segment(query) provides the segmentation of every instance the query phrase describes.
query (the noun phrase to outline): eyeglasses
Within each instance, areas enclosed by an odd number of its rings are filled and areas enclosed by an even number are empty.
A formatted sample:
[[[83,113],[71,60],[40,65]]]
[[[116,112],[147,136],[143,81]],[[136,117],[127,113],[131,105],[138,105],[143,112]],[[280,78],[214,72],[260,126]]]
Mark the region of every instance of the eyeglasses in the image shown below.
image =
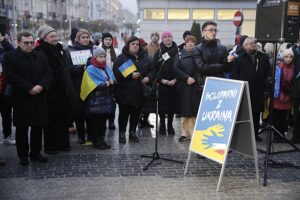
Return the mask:
[[[30,45],[34,45],[34,41],[24,41],[26,42],[21,42],[24,44],[28,46],[30,43]]]
[[[220,31],[217,29],[208,29],[203,31],[214,32],[216,33]]]

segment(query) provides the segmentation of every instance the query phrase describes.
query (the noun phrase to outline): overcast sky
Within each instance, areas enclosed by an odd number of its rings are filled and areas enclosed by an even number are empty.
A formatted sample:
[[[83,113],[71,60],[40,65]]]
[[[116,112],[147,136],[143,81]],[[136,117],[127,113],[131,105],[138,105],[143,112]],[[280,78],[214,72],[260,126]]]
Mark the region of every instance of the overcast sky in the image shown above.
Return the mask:
[[[125,9],[128,9],[130,11],[134,14],[138,13],[137,12],[137,5],[136,0],[120,0],[120,1]]]

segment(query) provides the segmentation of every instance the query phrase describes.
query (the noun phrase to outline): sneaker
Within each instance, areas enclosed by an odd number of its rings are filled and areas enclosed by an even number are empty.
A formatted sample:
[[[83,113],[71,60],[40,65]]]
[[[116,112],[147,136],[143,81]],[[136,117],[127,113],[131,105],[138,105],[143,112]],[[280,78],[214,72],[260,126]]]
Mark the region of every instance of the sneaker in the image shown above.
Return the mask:
[[[3,144],[15,145],[16,143],[17,142],[10,137],[12,136],[8,136],[8,137],[3,139]]]
[[[91,142],[92,141],[86,140],[84,144],[81,145],[88,146],[92,146],[94,144]]]
[[[179,138],[179,142],[183,142],[184,141],[189,140],[189,137],[184,136],[180,136]]]

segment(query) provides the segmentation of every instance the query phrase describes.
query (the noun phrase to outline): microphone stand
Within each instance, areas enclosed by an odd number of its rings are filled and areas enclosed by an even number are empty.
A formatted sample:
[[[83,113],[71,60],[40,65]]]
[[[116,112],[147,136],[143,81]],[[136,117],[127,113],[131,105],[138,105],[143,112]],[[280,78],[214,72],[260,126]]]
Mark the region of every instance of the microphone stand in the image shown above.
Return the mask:
[[[152,164],[156,161],[159,160],[161,160],[183,164],[183,162],[167,158],[163,158],[159,155],[158,148],[158,110],[159,101],[158,103],[159,91],[159,86],[158,82],[159,76],[165,63],[165,60],[163,60],[162,64],[154,81],[152,85],[151,91],[149,96],[148,99],[150,99],[150,97],[155,88],[156,88],[156,119],[155,138],[155,152],[150,155],[142,155],[140,156],[145,158],[149,158],[153,159],[143,168],[143,171],[146,171],[150,166]]]

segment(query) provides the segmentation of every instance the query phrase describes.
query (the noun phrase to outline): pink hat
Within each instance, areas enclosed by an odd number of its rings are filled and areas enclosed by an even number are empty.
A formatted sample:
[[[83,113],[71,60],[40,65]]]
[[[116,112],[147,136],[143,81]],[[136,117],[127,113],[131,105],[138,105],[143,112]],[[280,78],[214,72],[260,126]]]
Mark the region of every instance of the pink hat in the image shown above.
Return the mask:
[[[161,37],[162,39],[168,36],[173,37],[172,33],[169,31],[165,31],[161,33]]]

